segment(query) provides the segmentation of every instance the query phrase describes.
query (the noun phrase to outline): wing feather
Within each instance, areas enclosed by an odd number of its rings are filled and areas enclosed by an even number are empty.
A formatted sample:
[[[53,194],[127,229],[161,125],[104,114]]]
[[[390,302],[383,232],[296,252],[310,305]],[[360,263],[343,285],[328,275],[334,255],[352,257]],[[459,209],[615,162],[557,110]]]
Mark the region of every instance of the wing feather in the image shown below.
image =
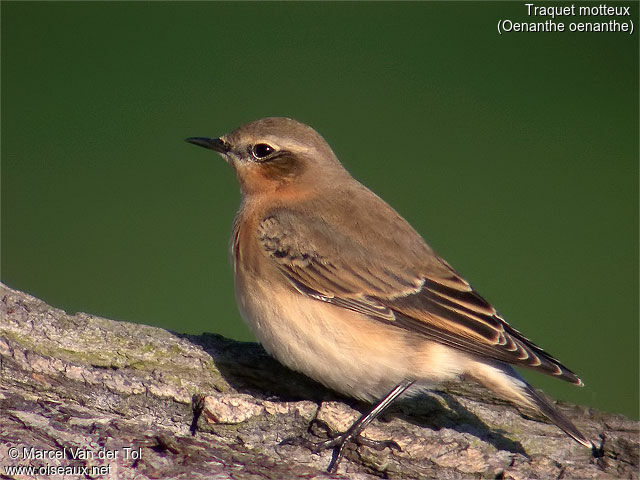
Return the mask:
[[[360,242],[355,234],[349,236],[349,228],[337,231],[321,218],[313,218],[292,210],[280,210],[272,213],[261,222],[258,236],[263,247],[283,274],[299,292],[310,297],[367,315],[376,320],[389,323],[459,350],[538,370],[576,384],[583,384],[576,375],[508,324],[485,299],[481,296],[452,268],[424,243],[419,256],[404,255],[396,250],[387,255]]]

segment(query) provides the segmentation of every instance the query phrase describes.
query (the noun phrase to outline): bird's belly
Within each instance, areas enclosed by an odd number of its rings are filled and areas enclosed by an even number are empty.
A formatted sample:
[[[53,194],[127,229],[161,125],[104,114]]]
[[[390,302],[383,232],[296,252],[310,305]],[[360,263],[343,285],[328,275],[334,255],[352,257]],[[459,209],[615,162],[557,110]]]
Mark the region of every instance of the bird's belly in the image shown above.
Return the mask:
[[[282,363],[339,392],[362,400],[373,401],[383,396],[404,378],[411,378],[410,353],[408,336],[401,330],[374,320],[361,314],[302,295],[287,285],[258,281],[250,275],[236,272],[236,297],[241,314],[265,349]]]

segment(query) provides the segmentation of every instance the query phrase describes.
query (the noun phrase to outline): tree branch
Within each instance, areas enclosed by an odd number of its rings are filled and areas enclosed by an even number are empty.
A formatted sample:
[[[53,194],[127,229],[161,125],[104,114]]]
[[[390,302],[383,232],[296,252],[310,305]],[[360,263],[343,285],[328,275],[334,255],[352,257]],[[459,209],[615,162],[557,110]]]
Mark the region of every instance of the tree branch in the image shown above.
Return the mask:
[[[399,402],[364,431],[373,440],[394,440],[402,450],[388,448],[378,451],[367,445],[350,445],[336,476],[324,473],[332,452],[313,453],[301,445],[280,444],[284,439],[304,436],[311,441],[325,440],[329,431],[344,431],[365,406],[338,396],[316,383],[278,364],[257,344],[236,342],[211,333],[198,336],[177,334],[149,326],[109,320],[82,313],[70,315],[35,298],[0,284],[0,477],[37,478],[59,468],[71,477],[134,479],[177,478],[257,479],[262,478],[515,478],[638,478],[639,422],[580,406],[562,405],[562,410],[591,438],[606,435],[603,455],[599,458],[564,435],[559,429],[528,412],[519,412],[478,385],[445,385],[435,392]],[[50,469],[20,474],[6,470],[7,466],[31,466]],[[192,404],[204,407],[194,436],[190,431],[194,416]]]

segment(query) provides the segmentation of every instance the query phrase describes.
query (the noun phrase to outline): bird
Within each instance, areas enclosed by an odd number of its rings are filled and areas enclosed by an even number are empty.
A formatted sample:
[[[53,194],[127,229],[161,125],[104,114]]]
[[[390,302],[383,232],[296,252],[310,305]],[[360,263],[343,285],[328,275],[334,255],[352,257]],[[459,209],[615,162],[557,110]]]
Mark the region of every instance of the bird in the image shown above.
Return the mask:
[[[583,387],[578,376],[507,323],[490,303],[427,244],[420,234],[391,206],[357,180],[344,167],[324,138],[308,125],[287,117],[267,117],[246,124],[221,137],[189,137],[185,141],[218,152],[235,171],[243,198],[233,224],[230,246],[236,300],[240,313],[266,351],[283,364],[340,393],[373,405],[344,433],[317,445],[315,450],[333,448],[329,472],[335,472],[343,456],[344,446],[355,439],[379,414],[405,392],[411,393],[448,381],[473,380],[516,405],[528,407],[545,416],[570,437],[587,448],[596,448],[575,425],[518,374],[513,366],[529,368]]]

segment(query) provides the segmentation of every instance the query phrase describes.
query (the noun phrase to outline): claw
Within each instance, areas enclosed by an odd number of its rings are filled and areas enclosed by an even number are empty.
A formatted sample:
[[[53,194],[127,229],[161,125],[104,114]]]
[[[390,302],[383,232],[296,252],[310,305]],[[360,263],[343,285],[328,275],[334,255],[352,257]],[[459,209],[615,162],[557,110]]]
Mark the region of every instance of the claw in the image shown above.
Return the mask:
[[[360,433],[383,411],[399,396],[412,385],[415,381],[406,379],[397,385],[367,413],[362,415],[347,431],[341,434],[337,434],[332,432],[330,427],[325,422],[318,419],[311,423],[308,431],[313,434],[312,427],[314,423],[322,426],[326,429],[329,439],[315,444],[305,439],[296,440],[292,439],[286,439],[280,444],[302,445],[307,447],[314,453],[318,453],[324,449],[333,448],[331,461],[327,469],[327,473],[335,473],[344,453],[344,447],[350,441],[354,441],[359,444],[371,447],[377,450],[381,450],[387,447],[401,452],[400,446],[393,440],[381,441],[377,441],[361,437]]]
[[[313,450],[314,443],[310,441],[303,437],[290,437],[283,440],[279,443],[279,446],[289,445],[296,446],[301,446]]]
[[[328,430],[327,435],[331,438],[318,442],[313,442],[303,437],[291,437],[281,441],[279,445],[291,445],[304,447],[317,454],[327,449],[333,449],[331,461],[326,471],[330,473],[336,473],[339,464],[343,457],[345,445],[351,441],[357,444],[371,448],[380,451],[385,448],[389,448],[396,451],[401,451],[401,447],[394,440],[373,440],[349,431],[343,433],[339,433]],[[318,423],[323,422],[316,420]],[[323,426],[328,427],[325,423]]]
[[[396,441],[392,440],[373,440],[363,436],[364,435],[358,435],[354,440],[360,445],[366,446],[375,450],[380,451],[386,448],[400,452],[402,449]]]

